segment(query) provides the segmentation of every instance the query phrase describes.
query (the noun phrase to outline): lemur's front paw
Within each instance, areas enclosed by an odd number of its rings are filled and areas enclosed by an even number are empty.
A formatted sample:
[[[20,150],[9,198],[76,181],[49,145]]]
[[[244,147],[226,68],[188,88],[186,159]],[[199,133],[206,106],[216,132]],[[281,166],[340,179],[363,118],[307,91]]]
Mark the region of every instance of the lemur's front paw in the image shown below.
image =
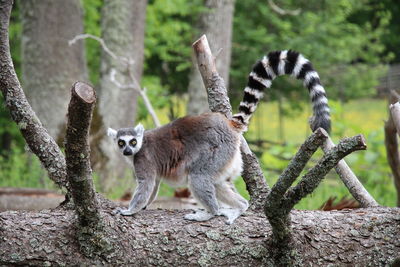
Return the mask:
[[[129,210],[130,209],[125,209],[118,207],[120,208],[116,208],[113,212],[114,214],[118,214],[128,216],[133,214],[134,213]]]

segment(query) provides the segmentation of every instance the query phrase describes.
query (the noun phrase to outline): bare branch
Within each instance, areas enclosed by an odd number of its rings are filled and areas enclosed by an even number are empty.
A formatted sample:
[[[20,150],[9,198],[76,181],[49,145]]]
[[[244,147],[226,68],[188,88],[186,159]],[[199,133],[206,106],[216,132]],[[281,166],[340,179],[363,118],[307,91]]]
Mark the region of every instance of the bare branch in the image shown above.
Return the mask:
[[[211,111],[215,112],[219,112],[223,114],[229,119],[232,115],[232,108],[227,93],[224,81],[218,74],[213,56],[206,37],[204,34],[196,41],[192,45],[196,55],[198,65],[205,87],[207,90],[209,106]],[[242,136],[241,141],[241,149],[244,168],[242,176],[246,184],[247,189],[250,195],[250,209],[259,209],[263,208],[266,194],[269,190],[264,175],[255,155],[251,151],[245,139]]]
[[[286,199],[286,206],[292,207],[296,204],[303,198],[307,195],[313,192],[322,180],[331,169],[336,166],[339,161],[346,156],[351,153],[358,150],[365,150],[367,147],[364,137],[362,135],[358,135],[353,137],[340,140],[339,144],[327,152],[318,163],[304,175],[299,183],[292,189],[287,192],[285,197]]]
[[[192,45],[195,52],[198,64],[199,70],[201,74],[208,95],[208,99],[210,110],[214,112],[219,112],[223,114],[229,118],[232,116],[232,107],[231,107],[224,81],[219,75],[217,71],[215,63],[215,59],[212,54],[208,42],[207,38],[204,34],[196,41]]]
[[[300,14],[301,10],[302,9],[290,10],[285,10],[276,5],[272,0],[268,0],[268,3],[272,10],[281,15],[289,15],[296,16]]]
[[[114,83],[118,88],[123,89],[132,89],[139,93],[142,98],[147,109],[152,118],[153,122],[156,127],[160,127],[162,125],[161,124],[151,103],[146,93],[147,89],[145,88],[141,89],[139,85],[133,75],[130,75],[130,79],[134,82],[130,84],[121,84],[116,78],[116,71],[115,69],[111,69],[110,74],[110,81]]]
[[[395,126],[396,126],[397,133],[400,135],[400,103],[398,102],[394,104],[391,104],[389,108],[390,110],[391,115]]]
[[[361,207],[374,207],[379,205],[364,187],[350,168],[344,160],[340,160],[335,169],[337,173],[354,198],[359,202]],[[329,136],[322,146],[324,153],[328,153],[334,146],[334,144]]]
[[[76,43],[78,40],[91,39],[95,40],[100,43],[101,46],[104,51],[110,56],[114,59],[129,65],[133,64],[132,60],[126,57],[117,56],[113,51],[111,51],[105,43],[103,39],[97,36],[95,36],[91,34],[78,34],[80,35],[76,35],[73,39],[71,39],[68,43],[70,46]]]
[[[392,171],[394,182],[397,193],[397,206],[400,206],[400,156],[397,130],[391,113],[389,109],[389,116],[388,121],[386,121],[384,125],[385,139],[385,143],[387,159],[390,167]],[[392,90],[389,95],[389,104],[397,103],[400,99],[400,95],[398,95],[396,91]]]
[[[394,182],[397,193],[397,206],[400,207],[400,153],[398,148],[399,146],[397,132],[391,116],[389,116],[389,120],[385,122],[384,126],[385,138],[385,143],[387,159],[390,167],[392,171]]]
[[[250,149],[244,137],[242,135],[241,140],[241,153],[244,166],[242,176],[246,184],[246,188],[249,193],[251,197],[250,202],[250,210],[263,210],[265,203],[265,199],[268,194],[270,190],[266,182],[263,172],[261,168],[258,160],[256,156]]]
[[[15,72],[10,53],[8,32],[10,15],[13,1],[5,0],[1,2],[0,15],[0,89],[4,97],[6,105],[10,112],[12,118],[18,126],[26,142],[30,149],[39,159],[48,173],[50,178],[60,187],[68,188],[68,183],[66,179],[66,169],[65,158],[57,144],[42,125],[39,119],[28,102]]]

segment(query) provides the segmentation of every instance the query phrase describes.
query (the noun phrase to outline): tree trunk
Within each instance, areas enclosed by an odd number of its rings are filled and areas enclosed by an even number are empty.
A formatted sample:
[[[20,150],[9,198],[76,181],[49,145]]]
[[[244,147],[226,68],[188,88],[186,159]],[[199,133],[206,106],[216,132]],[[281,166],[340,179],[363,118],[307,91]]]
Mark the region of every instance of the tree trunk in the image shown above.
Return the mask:
[[[111,254],[100,257],[87,258],[81,254],[75,238],[77,217],[73,211],[60,209],[52,211],[43,211],[39,213],[23,212],[5,212],[0,214],[0,265],[65,265],[69,266],[96,265],[165,266],[273,266],[274,247],[271,246],[271,227],[264,216],[250,213],[237,219],[232,226],[225,225],[223,218],[216,218],[209,222],[204,223],[187,221],[182,218],[188,211],[175,211],[145,210],[134,216],[125,217],[112,215],[111,208],[112,204],[102,201],[102,213],[114,250]],[[330,265],[341,266],[387,266],[400,256],[400,225],[399,208],[375,208],[328,212],[320,211],[292,211],[293,235],[295,248],[303,265],[326,266]]]
[[[226,83],[226,87],[228,88],[231,53],[232,22],[234,9],[234,0],[205,0],[205,6],[208,10],[201,14],[199,29],[202,34],[206,34],[210,43],[212,53],[217,57],[216,60],[217,70]],[[192,58],[192,66],[189,79],[189,86],[188,90],[189,96],[189,101],[187,107],[187,114],[199,114],[208,111],[207,92],[204,87],[194,55]]]
[[[138,93],[131,89],[122,89],[117,87],[110,79],[110,72],[112,68],[118,72],[116,78],[121,84],[125,84],[128,80],[127,66],[123,62],[113,59],[103,51],[101,63],[101,81],[99,93],[99,105],[98,109],[104,126],[103,131],[103,137],[99,142],[99,149],[98,153],[101,154],[101,158],[94,167],[101,175],[101,182],[104,190],[107,191],[115,179],[125,175],[127,170],[127,165],[120,157],[119,152],[114,148],[115,144],[109,141],[104,131],[109,127],[116,128],[133,126],[136,114],[137,100]],[[143,69],[144,49],[144,37],[145,19],[147,0],[140,0],[136,1],[126,0],[115,1],[109,0],[105,0],[102,13],[102,37],[109,49],[114,52],[117,56],[129,58],[134,61],[134,68],[133,73],[137,81],[140,81]]]
[[[68,46],[68,41],[78,34],[83,33],[82,10],[79,0],[66,1],[62,0],[25,0],[20,2],[21,6],[22,36],[22,75],[23,85],[28,99],[39,118],[51,136],[61,144],[64,134],[66,119],[66,112],[68,104],[71,85],[77,80],[87,80],[87,73],[83,42],[73,46]]]
[[[12,0],[0,0],[0,90],[3,95],[5,104],[9,111],[12,119],[18,126],[22,135],[30,149],[39,159],[44,167],[48,172],[50,178],[60,187],[68,188],[68,184],[66,180],[66,170],[65,159],[60,149],[44,127],[28,102],[22,89],[14,68],[11,57],[9,45],[9,36],[8,32],[10,15],[13,2]]]

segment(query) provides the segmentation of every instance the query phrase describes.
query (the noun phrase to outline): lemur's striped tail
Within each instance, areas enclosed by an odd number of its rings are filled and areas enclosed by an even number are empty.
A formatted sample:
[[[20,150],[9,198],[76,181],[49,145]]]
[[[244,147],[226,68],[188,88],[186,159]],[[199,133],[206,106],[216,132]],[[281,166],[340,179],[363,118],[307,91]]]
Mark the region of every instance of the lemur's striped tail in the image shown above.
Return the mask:
[[[264,88],[270,88],[273,79],[278,76],[287,74],[303,81],[304,86],[308,88],[313,108],[313,117],[311,120],[311,126],[313,130],[321,127],[330,132],[330,111],[326,94],[324,89],[320,82],[318,73],[314,70],[310,61],[297,52],[289,50],[271,52],[261,60],[255,64],[252,71],[249,76],[248,82],[244,92],[243,100],[240,104],[238,113],[233,116],[233,120],[243,125],[247,126],[252,115],[256,108],[259,101],[263,95]]]

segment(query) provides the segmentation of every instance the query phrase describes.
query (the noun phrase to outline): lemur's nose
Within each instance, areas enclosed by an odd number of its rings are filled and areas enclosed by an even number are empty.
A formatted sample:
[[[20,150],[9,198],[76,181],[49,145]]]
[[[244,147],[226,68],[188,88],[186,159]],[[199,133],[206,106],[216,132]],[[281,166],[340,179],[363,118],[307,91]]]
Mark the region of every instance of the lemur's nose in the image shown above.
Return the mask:
[[[132,155],[132,150],[128,147],[126,147],[123,151],[123,155],[128,156]]]

